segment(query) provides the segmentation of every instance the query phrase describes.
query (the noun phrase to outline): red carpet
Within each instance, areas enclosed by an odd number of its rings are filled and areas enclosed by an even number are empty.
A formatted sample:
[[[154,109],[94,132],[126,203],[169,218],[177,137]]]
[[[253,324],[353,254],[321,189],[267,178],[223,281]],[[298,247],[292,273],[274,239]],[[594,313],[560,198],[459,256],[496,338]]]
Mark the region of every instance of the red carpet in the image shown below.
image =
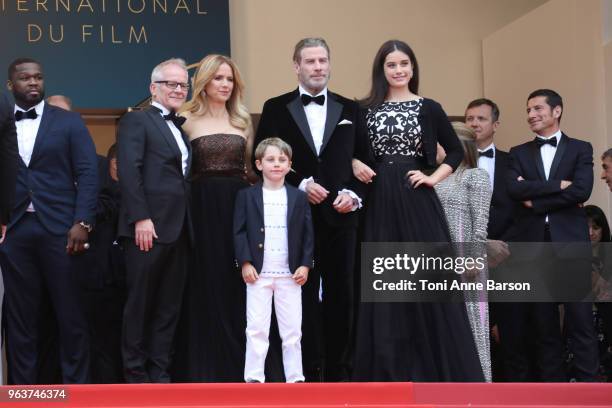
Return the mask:
[[[481,408],[502,408],[519,407],[524,408],[551,407],[612,407],[612,385],[604,384],[524,384],[396,383],[341,383],[337,384],[179,384],[157,385],[150,384],[134,385],[79,385],[64,386],[68,397],[64,400],[33,399],[15,398],[29,395],[24,389],[40,390],[61,389],[61,386],[11,387],[0,387],[0,407],[26,408],[31,407],[98,407],[121,408],[137,407],[170,408],[216,407],[221,408],[255,407],[320,408],[354,407],[421,408],[429,407],[452,408],[464,407]]]

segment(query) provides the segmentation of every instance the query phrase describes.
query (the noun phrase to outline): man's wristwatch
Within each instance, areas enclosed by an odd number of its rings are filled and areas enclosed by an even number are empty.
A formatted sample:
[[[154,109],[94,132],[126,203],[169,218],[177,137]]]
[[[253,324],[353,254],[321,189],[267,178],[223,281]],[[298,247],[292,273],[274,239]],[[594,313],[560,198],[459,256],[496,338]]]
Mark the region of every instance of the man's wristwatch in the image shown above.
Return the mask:
[[[82,227],[89,233],[92,231],[92,226],[84,221],[81,221],[77,224]]]

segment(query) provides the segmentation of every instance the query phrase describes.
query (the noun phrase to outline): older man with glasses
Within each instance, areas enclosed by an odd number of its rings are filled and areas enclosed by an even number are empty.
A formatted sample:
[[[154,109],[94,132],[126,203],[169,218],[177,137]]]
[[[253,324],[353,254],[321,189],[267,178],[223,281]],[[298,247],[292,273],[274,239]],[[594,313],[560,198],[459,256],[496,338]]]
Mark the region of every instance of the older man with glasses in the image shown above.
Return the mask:
[[[176,112],[185,101],[189,88],[187,71],[183,60],[171,59],[159,64],[152,72],[150,88],[152,103],[149,109],[127,113],[120,123],[118,133],[118,168],[121,199],[118,234],[122,239],[126,257],[127,282],[128,294],[124,312],[122,348],[126,382],[170,382],[168,371],[173,341],[185,284],[187,251],[191,238],[189,214],[189,185],[187,180],[191,158],[190,144],[180,127],[184,119],[176,116]]]

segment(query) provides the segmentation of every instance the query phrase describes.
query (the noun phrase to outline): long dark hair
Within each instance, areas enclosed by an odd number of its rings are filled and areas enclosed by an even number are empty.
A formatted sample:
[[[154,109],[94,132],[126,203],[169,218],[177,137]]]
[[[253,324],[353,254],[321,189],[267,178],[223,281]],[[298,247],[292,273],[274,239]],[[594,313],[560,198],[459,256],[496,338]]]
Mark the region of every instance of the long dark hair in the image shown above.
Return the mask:
[[[610,228],[605,214],[601,208],[597,206],[593,205],[588,205],[584,207],[586,214],[587,218],[602,229],[602,233],[601,242],[611,242],[610,232]]]
[[[385,77],[384,70],[384,63],[387,55],[395,51],[399,51],[404,53],[409,57],[413,70],[413,75],[408,84],[408,89],[414,94],[418,94],[419,82],[419,71],[417,59],[413,51],[409,45],[402,41],[398,40],[389,40],[382,44],[377,53],[374,59],[372,69],[372,79],[370,93],[361,102],[362,105],[369,108],[374,108],[383,103],[388,94],[389,85]]]

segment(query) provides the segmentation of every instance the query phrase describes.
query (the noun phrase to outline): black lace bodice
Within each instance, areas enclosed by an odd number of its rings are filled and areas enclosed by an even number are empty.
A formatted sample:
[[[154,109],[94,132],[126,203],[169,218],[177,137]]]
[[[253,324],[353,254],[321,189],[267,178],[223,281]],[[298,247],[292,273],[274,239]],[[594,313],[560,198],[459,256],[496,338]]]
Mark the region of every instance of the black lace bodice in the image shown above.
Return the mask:
[[[366,121],[369,138],[374,153],[377,158],[386,155],[400,155],[421,158],[424,156],[421,136],[421,126],[418,120],[418,116],[423,103],[423,97],[416,100],[401,102],[385,102],[375,109],[370,109],[367,114]]]

